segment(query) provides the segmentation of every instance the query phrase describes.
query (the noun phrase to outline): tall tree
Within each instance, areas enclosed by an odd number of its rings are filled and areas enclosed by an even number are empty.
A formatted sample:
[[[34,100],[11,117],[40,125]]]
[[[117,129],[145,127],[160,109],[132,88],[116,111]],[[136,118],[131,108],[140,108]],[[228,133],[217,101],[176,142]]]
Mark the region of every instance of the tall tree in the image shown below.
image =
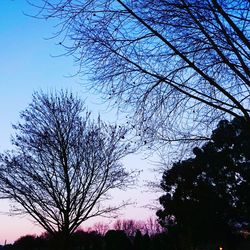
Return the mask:
[[[61,39],[59,44],[65,47],[67,54],[73,54],[80,66],[80,73],[90,73],[92,80],[90,84],[105,93],[107,98],[112,100],[122,108],[128,109],[128,103],[135,112],[135,121],[141,131],[137,133],[151,140],[154,139],[166,141],[207,139],[207,131],[209,123],[215,125],[223,116],[230,117],[237,117],[242,116],[249,121],[249,112],[250,40],[249,36],[250,12],[250,3],[246,0],[141,0],[134,1],[128,0],[52,0],[39,0],[43,3],[41,16],[45,18],[56,18],[59,24],[58,35]]]
[[[0,170],[0,197],[10,199],[17,204],[16,211],[28,214],[48,232],[53,235],[65,238],[63,245],[67,248],[68,239],[82,222],[92,217],[114,212],[122,205],[107,206],[104,202],[110,198],[109,191],[113,189],[124,189],[134,181],[134,174],[126,171],[119,161],[130,152],[129,146],[124,140],[127,130],[122,127],[107,125],[99,119],[96,123],[90,119],[90,113],[86,111],[81,100],[66,92],[48,95],[41,93],[34,93],[32,104],[20,114],[23,121],[14,126],[16,133],[13,139],[14,150],[1,155]]]
[[[211,241],[215,242],[232,240],[232,232],[238,232],[244,229],[250,229],[250,148],[250,137],[249,126],[244,119],[235,118],[231,123],[225,120],[220,122],[211,137],[211,141],[206,143],[200,148],[194,148],[194,152],[195,156],[186,160],[174,163],[172,167],[164,172],[161,185],[165,193],[159,200],[164,209],[157,211],[162,224],[169,228],[174,227],[179,229],[192,244]],[[230,242],[231,249],[235,249]]]

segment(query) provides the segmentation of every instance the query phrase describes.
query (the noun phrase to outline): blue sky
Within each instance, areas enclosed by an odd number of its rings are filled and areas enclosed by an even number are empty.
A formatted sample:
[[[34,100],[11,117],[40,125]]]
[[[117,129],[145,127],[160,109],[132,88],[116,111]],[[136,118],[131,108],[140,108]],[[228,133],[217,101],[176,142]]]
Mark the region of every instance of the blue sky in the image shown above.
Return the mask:
[[[82,83],[78,77],[65,77],[74,74],[78,68],[74,65],[72,57],[55,57],[51,56],[63,53],[56,44],[56,40],[47,39],[53,34],[53,23],[49,21],[35,19],[24,15],[23,12],[32,14],[35,11],[27,4],[25,0],[0,0],[0,33],[1,37],[0,42],[0,118],[0,150],[2,151],[11,147],[10,140],[10,136],[12,132],[11,125],[19,120],[19,112],[25,108],[31,100],[32,92],[42,90],[47,91],[54,90],[67,89],[87,100],[85,101],[90,110],[95,114],[101,113],[105,120],[120,120],[114,115],[115,111],[111,112],[107,110],[107,105],[96,104],[101,102],[99,96],[87,94],[83,88]],[[143,186],[145,180],[151,180],[155,178],[155,174],[150,169],[149,160],[142,159],[142,155],[131,156],[124,160],[124,165],[128,168],[134,168],[143,170],[138,187],[125,193],[115,195],[114,203],[119,199],[130,199],[138,204],[128,208],[123,213],[123,218],[144,219],[154,215],[154,212],[142,207],[149,204],[160,195],[146,192]],[[36,226],[26,216],[18,217],[8,216],[3,212],[7,212],[11,206],[9,202],[0,200],[0,245],[4,244],[5,240],[12,242],[20,236],[26,234],[38,233],[44,230]],[[95,222],[91,221],[86,223],[87,226]],[[103,219],[98,217],[95,221],[100,221]]]

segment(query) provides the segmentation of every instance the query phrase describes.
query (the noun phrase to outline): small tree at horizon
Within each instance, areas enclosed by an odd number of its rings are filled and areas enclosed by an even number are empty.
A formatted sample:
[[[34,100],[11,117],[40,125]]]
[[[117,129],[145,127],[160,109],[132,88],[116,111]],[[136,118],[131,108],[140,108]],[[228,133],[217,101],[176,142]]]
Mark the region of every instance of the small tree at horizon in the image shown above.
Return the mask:
[[[134,172],[127,172],[119,161],[130,152],[130,146],[124,139],[128,131],[123,127],[112,125],[107,125],[98,118],[97,122],[92,121],[81,100],[66,92],[59,93],[47,95],[43,93],[35,93],[31,104],[21,114],[22,121],[14,126],[15,132],[12,142],[15,147],[14,150],[1,154],[0,173],[0,198],[7,198],[15,202],[17,212],[28,214],[51,235],[63,237],[63,247],[67,250],[69,237],[79,226],[83,222],[92,217],[116,212],[123,204],[116,204],[112,206],[104,205],[104,202],[110,199],[109,191],[113,189],[124,189],[134,183]]]

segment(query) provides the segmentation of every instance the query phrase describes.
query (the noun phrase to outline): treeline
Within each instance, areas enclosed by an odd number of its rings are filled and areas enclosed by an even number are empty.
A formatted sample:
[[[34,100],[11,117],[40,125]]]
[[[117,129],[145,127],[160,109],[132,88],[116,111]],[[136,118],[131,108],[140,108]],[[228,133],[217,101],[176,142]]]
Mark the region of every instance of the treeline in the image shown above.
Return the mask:
[[[70,240],[70,249],[73,250],[186,250],[188,245],[181,233],[173,230],[166,231],[160,230],[153,231],[141,229],[141,230],[137,228],[143,225],[143,223],[139,223],[132,220],[124,220],[126,221],[119,220],[112,226],[118,228],[123,228],[123,230],[119,229],[110,229],[106,231],[107,225],[101,223],[94,225],[93,230],[88,229],[88,231],[78,230],[73,234]],[[0,250],[57,250],[61,249],[60,243],[61,239],[59,235],[58,240],[46,233],[39,236],[30,235],[22,236],[12,244],[7,244],[3,246],[0,246]],[[233,250],[246,250],[250,249],[250,237],[243,234],[230,235],[230,245],[225,245],[223,241],[216,241],[206,242],[206,244],[198,246],[194,249],[199,250],[213,249],[218,250],[221,246],[223,250],[235,249]],[[148,225],[149,220],[144,225]]]
[[[166,249],[166,235],[162,233],[162,234],[151,236],[148,234],[142,234],[139,229],[134,236],[129,236],[122,230],[110,230],[104,235],[98,234],[100,233],[94,231],[90,232],[79,230],[74,233],[71,238],[71,249],[74,250],[115,250],[144,249],[157,250],[162,249]],[[12,244],[5,245],[0,248],[2,250],[36,250],[57,249],[61,249],[57,246],[61,245],[55,239],[48,236],[49,235],[36,236],[28,235],[20,238]]]
[[[74,233],[71,239],[71,249],[74,250],[185,250],[186,248],[180,240],[180,236],[179,236],[164,232],[152,235],[147,234],[142,234],[139,229],[134,236],[129,236],[122,230],[109,230],[104,236],[95,231],[87,232],[80,230]],[[0,250],[55,250],[60,249],[58,242],[47,235],[36,236],[28,235],[20,238],[12,244],[8,244],[4,246],[0,246]],[[250,240],[246,238],[244,239],[239,236],[234,238],[235,244],[235,250],[246,250],[250,249]],[[216,249],[216,250],[220,248],[220,244],[213,242],[212,243],[196,248],[197,250]],[[224,250],[230,249],[226,246],[222,246]]]

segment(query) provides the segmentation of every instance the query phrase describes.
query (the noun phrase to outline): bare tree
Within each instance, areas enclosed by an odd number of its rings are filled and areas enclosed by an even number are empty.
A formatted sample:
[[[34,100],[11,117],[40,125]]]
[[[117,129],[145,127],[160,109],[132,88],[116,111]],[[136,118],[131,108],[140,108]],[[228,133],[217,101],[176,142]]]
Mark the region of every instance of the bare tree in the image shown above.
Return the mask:
[[[99,222],[95,223],[92,227],[89,227],[87,231],[92,232],[94,231],[103,236],[107,233],[109,229],[109,225],[105,223],[101,222]]]
[[[0,197],[9,199],[17,203],[17,211],[28,214],[48,232],[53,235],[63,236],[66,242],[62,242],[67,249],[67,240],[82,222],[92,217],[109,213],[113,213],[123,205],[105,206],[103,202],[110,198],[109,191],[113,189],[124,189],[134,182],[134,174],[127,172],[119,161],[130,152],[129,144],[123,142],[127,132],[126,128],[104,124],[99,118],[96,123],[90,119],[90,113],[86,111],[81,100],[66,92],[50,95],[35,93],[33,97],[33,101],[26,110],[21,113],[22,122],[14,126],[16,133],[12,140],[15,150],[1,155],[0,174]]]
[[[165,230],[159,223],[157,219],[150,217],[152,218],[150,218],[145,222],[144,231],[150,235],[154,235],[159,234],[165,231]]]
[[[161,226],[156,219],[150,218],[149,219],[145,221],[128,219],[122,220],[119,219],[114,222],[113,227],[116,230],[121,230],[125,231],[126,235],[131,236],[135,236],[137,231],[141,231],[142,234],[146,234],[153,235],[158,234],[164,231],[163,227],[161,227]]]
[[[113,227],[116,230],[123,230],[126,234],[128,236],[134,236],[137,230],[140,229],[140,225],[137,222],[137,221],[131,219],[123,220],[119,220],[119,219],[114,222]]]
[[[231,117],[243,116],[246,120],[250,120],[249,115],[250,38],[249,40],[250,6],[249,0],[140,0],[135,1],[129,0],[39,0],[43,3],[40,17],[58,19],[58,36],[61,40],[59,44],[65,47],[67,54],[73,54],[80,67],[81,74],[86,68],[92,79],[91,87],[95,86],[122,108],[128,109],[128,103],[135,112],[135,124],[139,125],[138,134],[146,136],[145,139],[169,141],[180,141],[206,139],[208,125],[214,125],[222,116]]]

